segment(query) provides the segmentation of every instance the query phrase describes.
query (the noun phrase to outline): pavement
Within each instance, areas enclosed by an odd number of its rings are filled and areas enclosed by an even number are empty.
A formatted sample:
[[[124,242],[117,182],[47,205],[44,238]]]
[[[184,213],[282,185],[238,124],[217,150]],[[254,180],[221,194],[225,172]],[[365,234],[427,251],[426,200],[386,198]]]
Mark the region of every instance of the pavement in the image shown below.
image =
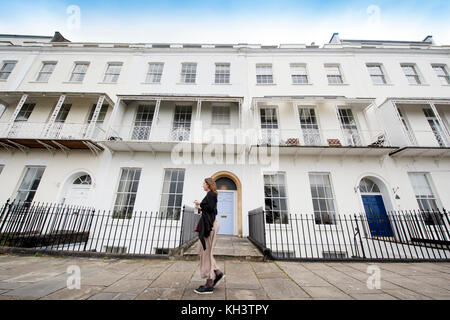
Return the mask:
[[[215,244],[214,249],[214,257],[218,260],[226,259],[237,260],[264,261],[264,257],[262,253],[246,238],[234,236],[221,235],[217,235]],[[199,245],[198,241],[184,252],[184,259],[189,260],[198,260],[198,249]]]
[[[274,299],[278,300],[345,299],[385,300],[390,299],[403,299],[450,300],[450,263],[360,263],[348,262],[338,263],[262,262],[226,259],[217,262],[227,276],[215,289],[212,295],[197,295],[192,291],[205,281],[200,278],[198,261],[151,259],[112,259],[42,256],[30,256],[3,254],[0,257],[0,300],[18,299],[61,300],[83,299],[96,300],[152,300],[165,299],[188,300],[206,299],[247,300],[259,300]],[[79,270],[80,287],[74,289],[67,287],[77,283],[73,270]]]

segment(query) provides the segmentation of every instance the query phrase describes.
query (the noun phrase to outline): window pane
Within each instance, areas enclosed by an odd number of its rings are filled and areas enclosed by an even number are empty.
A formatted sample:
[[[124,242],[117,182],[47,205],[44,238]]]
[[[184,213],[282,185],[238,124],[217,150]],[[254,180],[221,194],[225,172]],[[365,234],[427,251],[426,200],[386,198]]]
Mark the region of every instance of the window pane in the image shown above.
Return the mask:
[[[309,177],[311,189],[311,193],[315,215],[315,219],[317,224],[334,224],[335,210],[334,201],[334,197],[331,190],[332,190],[329,175],[328,173],[310,173]]]
[[[284,173],[280,173],[276,174],[272,174],[264,175],[265,187],[264,185],[265,208],[267,212],[266,217],[266,223],[278,223],[287,224],[288,222],[287,203],[287,199],[285,183],[285,177]]]
[[[165,170],[163,186],[161,196],[160,210],[161,214],[161,218],[164,218],[178,220],[180,217],[181,208],[182,204],[183,188],[184,180],[184,169],[167,169]]]
[[[113,218],[125,219],[124,218],[130,219],[133,211],[140,178],[141,169],[123,168],[121,172],[120,179],[116,196]]]
[[[23,178],[17,193],[16,198],[17,201],[23,201],[26,203],[32,202],[36,191],[40,183],[43,173],[45,169],[44,167],[28,167]]]

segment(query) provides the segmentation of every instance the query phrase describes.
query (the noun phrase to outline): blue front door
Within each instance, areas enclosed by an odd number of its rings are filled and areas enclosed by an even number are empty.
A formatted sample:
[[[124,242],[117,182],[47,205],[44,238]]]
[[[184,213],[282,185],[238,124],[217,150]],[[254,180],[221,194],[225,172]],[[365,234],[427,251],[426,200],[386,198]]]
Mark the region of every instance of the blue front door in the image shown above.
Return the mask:
[[[218,191],[217,216],[219,220],[220,225],[218,234],[227,235],[234,235],[234,221],[235,199],[235,192],[231,191]]]
[[[386,211],[383,200],[381,195],[362,195],[363,204],[368,220],[370,231],[372,236],[387,237],[392,237],[393,233],[391,227]]]

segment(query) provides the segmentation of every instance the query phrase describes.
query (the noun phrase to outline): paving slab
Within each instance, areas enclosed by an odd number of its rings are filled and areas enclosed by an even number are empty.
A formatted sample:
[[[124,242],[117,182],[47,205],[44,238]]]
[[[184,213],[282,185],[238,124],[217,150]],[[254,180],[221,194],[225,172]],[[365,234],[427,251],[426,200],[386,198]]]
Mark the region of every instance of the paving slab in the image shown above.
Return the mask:
[[[247,289],[240,289],[226,288],[226,298],[229,300],[268,300],[269,298],[267,294],[264,289],[253,289],[255,290]]]
[[[181,299],[183,295],[183,291],[178,288],[156,288],[148,287],[136,297],[136,300],[181,300]]]
[[[193,299],[197,300],[226,299],[240,300],[291,299],[297,300],[322,299],[366,299],[373,300],[380,299],[425,300],[429,299],[450,300],[450,263],[387,263],[335,262],[331,263],[282,261],[272,262],[258,262],[241,259],[230,259],[218,260],[218,266],[227,275],[211,295],[197,295],[192,291],[206,281],[200,277],[199,261],[174,260],[112,259],[43,256],[39,257],[0,255],[0,299],[84,300],[89,299],[112,300],[138,300]],[[67,279],[69,275],[66,271],[69,265],[78,265],[81,269],[81,288],[72,290],[67,289]],[[371,274],[367,272],[367,266],[380,266],[381,285],[379,290],[367,288],[367,280]],[[221,242],[225,246],[230,239]]]
[[[162,274],[155,280],[151,283],[150,287],[155,288],[183,288],[189,283],[191,278],[192,278],[193,272],[189,271],[190,272],[179,272],[167,271]]]
[[[296,284],[290,280],[286,278],[287,279],[260,279],[261,284],[270,299],[283,300],[290,300],[295,299],[299,300],[306,299],[311,299],[311,296],[309,295]]]
[[[88,300],[133,300],[135,299],[137,295],[136,294],[122,293],[105,292],[101,292],[90,297]]]
[[[122,279],[104,289],[103,292],[108,292],[129,293],[138,295],[139,294],[146,288],[150,285],[151,281],[147,280],[141,280],[143,279],[138,280],[128,279]]]
[[[103,286],[107,286],[111,285],[117,281],[125,276],[123,273],[118,273],[110,271],[103,270],[87,276],[81,278],[81,283],[84,285]]]
[[[318,298],[329,299],[347,299],[352,300],[353,298],[349,295],[343,292],[337,288],[332,286],[324,287],[316,287],[318,286],[310,287],[305,286],[303,287],[302,287],[307,293],[309,295],[314,299],[320,299]]]
[[[55,277],[50,278],[29,284],[12,290],[7,293],[9,296],[32,297],[38,298],[47,295],[67,286],[67,280],[68,274],[63,274]]]
[[[85,286],[81,285],[79,289],[72,289],[64,288],[57,291],[39,299],[41,300],[85,300],[94,295],[102,291],[105,288],[102,286]]]
[[[388,294],[384,293],[362,293],[358,294],[351,294],[352,297],[358,300],[398,300],[397,298]]]

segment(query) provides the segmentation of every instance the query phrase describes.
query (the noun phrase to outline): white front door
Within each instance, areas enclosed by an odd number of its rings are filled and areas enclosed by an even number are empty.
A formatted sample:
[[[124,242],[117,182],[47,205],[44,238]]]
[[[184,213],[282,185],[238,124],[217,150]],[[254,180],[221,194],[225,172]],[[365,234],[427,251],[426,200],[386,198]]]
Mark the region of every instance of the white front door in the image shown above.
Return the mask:
[[[72,185],[68,191],[65,199],[64,204],[69,205],[81,206],[85,206],[88,205],[90,192],[91,190],[91,186],[76,185]]]
[[[218,234],[227,235],[234,235],[234,220],[235,206],[236,202],[235,199],[236,191],[218,191],[217,216],[220,225]]]

